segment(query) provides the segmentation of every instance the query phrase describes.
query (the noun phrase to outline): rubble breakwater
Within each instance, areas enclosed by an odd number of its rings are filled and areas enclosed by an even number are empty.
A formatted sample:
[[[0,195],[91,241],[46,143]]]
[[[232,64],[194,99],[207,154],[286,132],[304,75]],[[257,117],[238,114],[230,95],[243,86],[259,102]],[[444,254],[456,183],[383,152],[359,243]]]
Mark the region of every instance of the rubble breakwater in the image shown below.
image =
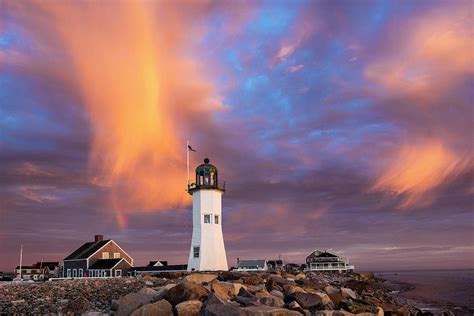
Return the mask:
[[[99,315],[103,314],[116,315],[187,315],[319,315],[323,316],[364,315],[429,315],[402,301],[393,293],[394,289],[387,285],[383,280],[375,278],[372,273],[354,273],[332,274],[314,273],[256,272],[185,273],[173,272],[129,278],[65,280],[31,284],[12,284],[0,285],[0,314],[82,314]]]

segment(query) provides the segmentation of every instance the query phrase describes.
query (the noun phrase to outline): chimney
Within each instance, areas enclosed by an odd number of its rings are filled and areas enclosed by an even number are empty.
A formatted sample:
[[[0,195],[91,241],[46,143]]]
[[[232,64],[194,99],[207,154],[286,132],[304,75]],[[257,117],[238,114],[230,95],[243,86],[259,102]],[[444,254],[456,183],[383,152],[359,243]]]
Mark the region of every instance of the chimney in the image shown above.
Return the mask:
[[[103,241],[103,235],[95,235],[95,241],[96,243],[100,241]]]

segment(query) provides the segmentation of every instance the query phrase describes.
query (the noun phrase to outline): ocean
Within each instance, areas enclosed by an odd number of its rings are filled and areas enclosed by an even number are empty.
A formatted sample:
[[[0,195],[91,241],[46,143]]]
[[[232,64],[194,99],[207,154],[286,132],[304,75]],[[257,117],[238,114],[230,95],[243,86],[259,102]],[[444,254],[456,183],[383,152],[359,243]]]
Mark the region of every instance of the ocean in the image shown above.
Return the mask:
[[[375,275],[384,279],[392,281],[413,284],[415,288],[404,293],[401,295],[421,303],[419,307],[428,309],[432,308],[447,307],[452,308],[461,307],[474,310],[474,270],[426,270],[424,271],[401,271],[379,272],[375,273]]]

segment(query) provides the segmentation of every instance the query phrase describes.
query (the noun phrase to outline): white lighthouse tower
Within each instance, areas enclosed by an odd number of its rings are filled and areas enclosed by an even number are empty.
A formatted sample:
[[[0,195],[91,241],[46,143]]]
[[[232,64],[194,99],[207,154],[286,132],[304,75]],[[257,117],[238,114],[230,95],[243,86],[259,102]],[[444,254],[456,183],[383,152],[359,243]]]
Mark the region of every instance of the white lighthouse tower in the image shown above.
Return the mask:
[[[204,164],[199,165],[196,169],[196,182],[188,184],[188,192],[192,195],[193,201],[193,226],[192,239],[188,263],[188,271],[205,271],[228,270],[226,254],[224,244],[222,229],[222,196],[225,190],[225,184],[218,181],[218,171],[216,167],[209,163],[209,158],[204,158]]]

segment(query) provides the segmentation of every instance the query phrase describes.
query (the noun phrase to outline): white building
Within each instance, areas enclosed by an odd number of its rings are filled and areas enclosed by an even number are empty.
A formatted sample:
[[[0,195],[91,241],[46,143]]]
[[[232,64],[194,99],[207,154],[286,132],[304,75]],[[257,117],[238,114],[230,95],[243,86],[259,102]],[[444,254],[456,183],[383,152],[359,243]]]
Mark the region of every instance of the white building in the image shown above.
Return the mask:
[[[236,271],[264,271],[268,270],[268,268],[266,260],[262,259],[256,260],[241,260],[237,257],[237,267]]]
[[[319,251],[321,250],[315,250],[306,257],[306,263],[308,271],[339,271],[337,272],[354,271],[354,265],[349,265],[349,261],[340,253],[335,252],[331,250]]]
[[[225,184],[219,182],[217,167],[209,163],[209,159],[205,158],[204,163],[196,168],[196,181],[188,184],[188,192],[192,195],[193,201],[193,231],[187,270],[190,271],[207,271],[228,270],[227,261],[222,231],[222,196],[225,190]]]

